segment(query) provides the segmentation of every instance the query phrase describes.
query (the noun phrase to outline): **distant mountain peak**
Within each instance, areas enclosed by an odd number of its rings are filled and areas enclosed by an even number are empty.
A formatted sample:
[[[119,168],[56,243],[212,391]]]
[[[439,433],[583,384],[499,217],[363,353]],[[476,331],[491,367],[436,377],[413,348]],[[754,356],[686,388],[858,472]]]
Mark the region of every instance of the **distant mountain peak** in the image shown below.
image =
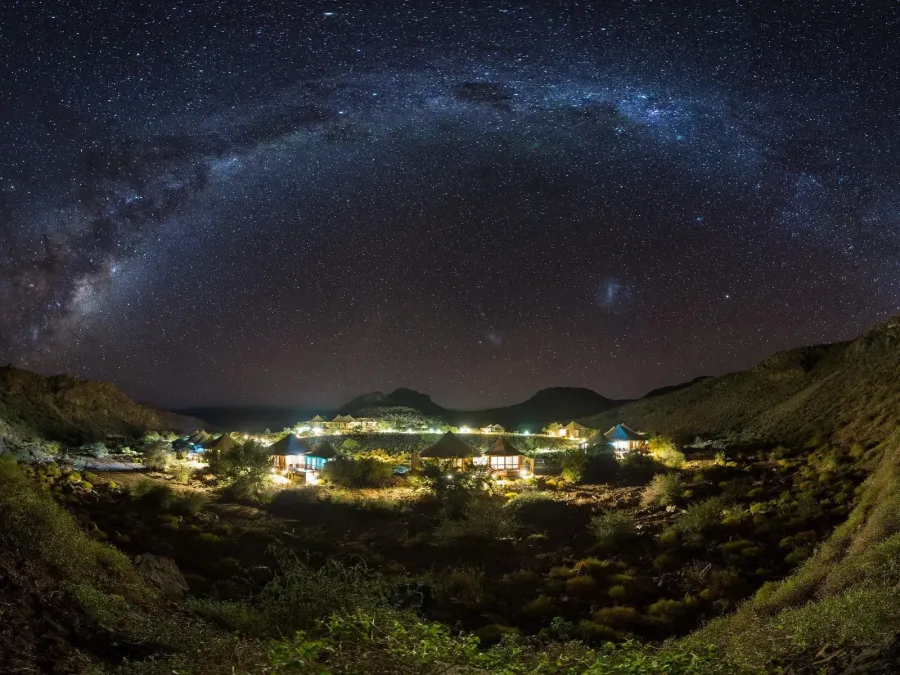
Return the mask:
[[[439,418],[455,426],[470,425],[478,426],[495,423],[510,429],[525,427],[535,429],[549,422],[575,419],[600,412],[618,403],[607,398],[585,387],[552,387],[541,389],[524,402],[512,405],[482,410],[453,410],[435,403],[429,395],[407,388],[400,387],[388,394],[373,392],[356,397],[339,409],[340,414],[353,414],[358,411],[376,408],[396,408],[413,409],[425,415]]]

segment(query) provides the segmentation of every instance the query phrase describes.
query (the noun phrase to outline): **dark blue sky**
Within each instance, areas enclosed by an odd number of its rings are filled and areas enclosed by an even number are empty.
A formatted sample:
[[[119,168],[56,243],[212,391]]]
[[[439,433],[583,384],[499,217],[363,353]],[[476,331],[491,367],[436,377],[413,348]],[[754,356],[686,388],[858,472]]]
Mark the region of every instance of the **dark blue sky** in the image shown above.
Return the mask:
[[[111,379],[139,398],[169,406],[212,403],[334,405],[367,390],[407,386],[428,392],[440,403],[461,408],[515,402],[548,385],[581,385],[613,397],[635,396],[657,386],[742,368],[781,348],[849,337],[898,310],[900,261],[898,14],[862,3],[626,2],[617,3],[367,2],[299,3],[94,3],[91,9],[24,1],[0,10],[0,58],[10,102],[0,115],[0,293],[0,358],[33,369]]]

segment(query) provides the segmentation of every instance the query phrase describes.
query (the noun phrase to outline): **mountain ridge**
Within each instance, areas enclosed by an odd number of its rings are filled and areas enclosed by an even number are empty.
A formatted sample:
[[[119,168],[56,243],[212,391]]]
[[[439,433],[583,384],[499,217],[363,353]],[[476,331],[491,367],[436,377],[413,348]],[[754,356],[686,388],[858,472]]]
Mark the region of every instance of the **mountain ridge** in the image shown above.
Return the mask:
[[[429,395],[406,388],[399,388],[388,394],[378,391],[357,396],[339,409],[339,414],[364,414],[366,409],[379,408],[407,408],[416,410],[427,416],[437,417],[456,426],[480,426],[490,424],[499,424],[509,429],[518,428],[526,425],[532,428],[554,421],[566,421],[603,411],[622,402],[607,398],[588,388],[576,387],[547,387],[539,390],[525,401],[516,404],[478,410],[458,410],[444,407],[434,402]]]
[[[97,380],[85,380],[66,374],[46,377],[34,372],[11,365],[0,367],[0,436],[11,438],[39,437],[44,439],[74,443],[114,436],[132,437],[151,431],[171,430],[189,431],[203,425],[201,421],[144,405],[133,400],[111,383]]]
[[[827,435],[850,441],[874,443],[883,439],[900,420],[900,316],[895,316],[853,339],[829,344],[798,347],[773,354],[747,370],[699,380],[681,387],[617,406],[579,420],[587,425],[602,428],[620,421],[647,432],[671,434],[682,438],[732,433],[747,438],[778,441],[801,441],[817,435]]]

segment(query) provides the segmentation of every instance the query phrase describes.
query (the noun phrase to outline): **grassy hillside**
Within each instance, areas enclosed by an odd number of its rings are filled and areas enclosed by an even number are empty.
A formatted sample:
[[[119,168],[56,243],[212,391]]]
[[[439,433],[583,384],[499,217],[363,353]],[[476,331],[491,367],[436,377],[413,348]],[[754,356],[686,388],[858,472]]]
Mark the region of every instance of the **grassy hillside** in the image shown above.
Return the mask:
[[[778,441],[795,441],[821,435],[870,444],[884,440],[900,421],[900,319],[896,317],[852,341],[830,345],[799,348],[774,355],[750,370],[703,380],[674,391],[633,402],[581,420],[587,425],[605,429],[620,421],[642,430],[680,436],[738,434],[750,438]]]
[[[795,669],[787,672],[807,672],[894,673],[900,649],[896,626],[900,625],[900,452],[900,431],[896,431],[876,449],[868,453],[871,476],[861,487],[859,502],[846,521],[794,574],[783,581],[766,585],[734,614],[714,621],[684,640],[682,646],[690,650],[703,649],[711,645],[732,662],[755,668],[776,662]],[[849,670],[835,670],[854,655]]]
[[[0,368],[0,437],[13,441],[36,438],[69,442],[101,439],[109,435],[136,436],[152,430],[167,430],[188,431],[201,424],[196,420],[162,411],[137,403],[109,383],[79,379],[66,375],[45,378],[35,373],[10,366]]]

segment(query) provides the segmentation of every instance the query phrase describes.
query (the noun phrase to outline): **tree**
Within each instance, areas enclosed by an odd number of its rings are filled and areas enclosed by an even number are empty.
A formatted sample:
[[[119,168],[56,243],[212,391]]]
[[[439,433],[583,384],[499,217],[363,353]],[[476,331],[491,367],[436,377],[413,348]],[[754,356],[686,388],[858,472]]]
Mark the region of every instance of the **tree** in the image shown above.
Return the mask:
[[[267,448],[255,441],[251,441],[224,451],[212,451],[208,453],[208,461],[210,470],[229,486],[234,494],[245,497],[252,497],[258,494],[271,470],[272,466]]]
[[[323,466],[322,477],[338,486],[356,488],[381,487],[390,483],[393,478],[393,471],[390,463],[371,457],[352,457],[340,456]]]
[[[654,436],[649,441],[649,451],[654,460],[668,468],[676,469],[681,468],[685,461],[685,457],[673,439],[665,436]]]
[[[342,451],[346,453],[350,454],[354,453],[359,450],[360,446],[360,442],[357,440],[352,438],[348,438],[343,441],[342,447]]]
[[[462,470],[458,470],[450,460],[441,462],[428,462],[423,465],[421,471],[421,477],[426,486],[431,489],[438,499],[453,508],[459,508],[476,495],[483,495],[491,485],[492,481],[489,468],[482,466],[469,466]]]
[[[557,436],[559,431],[563,428],[562,424],[558,422],[553,422],[548,424],[542,429],[542,433],[553,436]]]

